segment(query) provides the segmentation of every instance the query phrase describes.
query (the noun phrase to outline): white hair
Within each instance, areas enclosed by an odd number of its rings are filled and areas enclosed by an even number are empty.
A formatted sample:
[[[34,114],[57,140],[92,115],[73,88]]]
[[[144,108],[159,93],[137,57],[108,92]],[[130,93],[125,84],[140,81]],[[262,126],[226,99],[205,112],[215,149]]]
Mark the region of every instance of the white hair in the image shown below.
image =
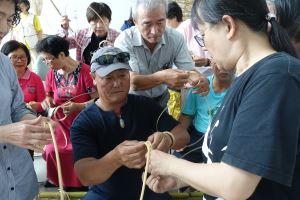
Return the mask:
[[[143,8],[149,11],[156,10],[154,9],[161,8],[163,5],[165,12],[166,13],[167,13],[168,7],[168,1],[166,0],[133,0],[132,5],[132,15],[133,19],[137,19],[138,15],[138,8],[141,6],[143,6]]]

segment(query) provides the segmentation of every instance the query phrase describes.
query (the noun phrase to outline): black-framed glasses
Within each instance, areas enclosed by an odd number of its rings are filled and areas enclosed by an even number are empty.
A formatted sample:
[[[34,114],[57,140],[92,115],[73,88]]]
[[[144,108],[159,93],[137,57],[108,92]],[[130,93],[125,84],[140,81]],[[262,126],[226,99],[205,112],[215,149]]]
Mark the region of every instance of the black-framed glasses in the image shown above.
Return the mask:
[[[93,63],[96,62],[100,65],[110,65],[110,64],[119,62],[123,63],[127,63],[130,59],[130,54],[127,52],[122,52],[114,55],[110,54],[103,55],[97,58],[93,61]]]
[[[204,37],[202,37],[204,36],[200,37],[197,35],[195,35],[194,38],[200,47],[205,47]]]

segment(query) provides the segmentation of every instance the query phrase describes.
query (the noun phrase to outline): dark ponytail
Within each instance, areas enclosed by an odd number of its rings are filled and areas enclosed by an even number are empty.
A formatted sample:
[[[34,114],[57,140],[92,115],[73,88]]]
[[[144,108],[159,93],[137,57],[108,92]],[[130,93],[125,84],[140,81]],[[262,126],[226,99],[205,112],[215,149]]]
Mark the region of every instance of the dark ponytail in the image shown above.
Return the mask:
[[[272,46],[276,51],[283,51],[288,53],[292,55],[292,56],[296,56],[295,50],[290,41],[287,32],[276,22],[275,18],[269,19],[265,17],[270,13],[265,0],[253,0],[249,1],[243,0],[195,0],[192,13],[195,15],[199,23],[204,23],[204,21],[211,24],[215,24],[219,23],[224,15],[228,15],[234,18],[238,19],[242,21],[252,30],[256,32],[260,32],[264,33],[268,35]],[[268,22],[270,22],[272,27],[268,33]]]
[[[292,42],[297,43],[299,43],[300,41],[300,1],[298,0],[275,0],[274,3],[277,18],[280,25],[287,30],[289,36]]]
[[[269,36],[270,42],[273,48],[277,51],[283,51],[295,57],[297,57],[296,51],[295,50],[292,44],[289,36],[286,30],[280,26],[276,20],[274,19],[272,20],[270,20],[271,26],[272,27],[269,33],[268,32]]]

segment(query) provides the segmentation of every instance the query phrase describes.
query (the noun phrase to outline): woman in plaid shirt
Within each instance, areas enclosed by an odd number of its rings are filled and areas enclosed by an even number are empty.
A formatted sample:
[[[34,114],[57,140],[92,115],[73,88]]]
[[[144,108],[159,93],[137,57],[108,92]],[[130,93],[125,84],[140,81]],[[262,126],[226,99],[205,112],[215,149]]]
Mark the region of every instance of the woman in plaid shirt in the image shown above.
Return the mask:
[[[69,20],[67,16],[64,16],[61,27],[58,32],[57,36],[58,35],[67,39],[70,44],[70,48],[76,48],[76,60],[90,65],[90,61],[92,56],[92,53],[96,51],[99,47],[100,43],[105,40],[112,44],[113,44],[116,38],[120,34],[116,30],[109,28],[112,13],[110,8],[107,4],[100,2],[93,2],[88,6],[86,13],[87,20],[91,27],[79,30],[78,30],[74,36],[70,36],[68,31],[69,27]]]

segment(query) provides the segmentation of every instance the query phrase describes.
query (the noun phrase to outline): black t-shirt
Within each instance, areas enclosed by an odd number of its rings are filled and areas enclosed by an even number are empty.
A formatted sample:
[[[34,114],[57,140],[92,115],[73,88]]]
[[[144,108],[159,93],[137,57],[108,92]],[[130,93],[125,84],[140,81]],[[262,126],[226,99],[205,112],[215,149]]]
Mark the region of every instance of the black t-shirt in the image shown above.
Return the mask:
[[[106,39],[107,36],[101,37],[97,37],[93,32],[91,39],[91,41],[85,49],[83,53],[83,57],[84,57],[85,64],[90,65],[91,65],[91,59],[93,54],[99,47],[99,43]]]
[[[263,177],[249,200],[282,200],[286,199],[293,200],[300,199],[300,139],[299,135],[300,125],[300,61],[284,53],[275,53],[259,61],[240,76],[234,81],[212,122],[203,144],[203,152],[207,158],[207,163],[218,162],[223,162],[246,171]],[[206,195],[206,200],[217,199]]]
[[[170,131],[179,123],[165,112],[159,117],[163,109],[152,100],[146,97],[132,95],[128,95],[128,100],[126,105],[122,107],[122,113],[121,117],[124,121],[125,127],[121,128],[119,119],[112,111],[104,111],[94,104],[81,112],[74,121],[71,130],[71,139],[73,147],[73,154],[74,162],[84,158],[91,157],[99,159],[105,155],[125,140],[131,140],[146,141],[148,137],[156,131]],[[135,200],[139,199],[142,186],[142,175],[143,169],[130,169],[124,166],[120,168],[104,183],[92,186],[90,189],[102,196],[104,200],[117,200],[122,199]],[[144,199],[147,200],[167,200],[171,199],[167,193],[161,194],[157,194],[146,188]]]

